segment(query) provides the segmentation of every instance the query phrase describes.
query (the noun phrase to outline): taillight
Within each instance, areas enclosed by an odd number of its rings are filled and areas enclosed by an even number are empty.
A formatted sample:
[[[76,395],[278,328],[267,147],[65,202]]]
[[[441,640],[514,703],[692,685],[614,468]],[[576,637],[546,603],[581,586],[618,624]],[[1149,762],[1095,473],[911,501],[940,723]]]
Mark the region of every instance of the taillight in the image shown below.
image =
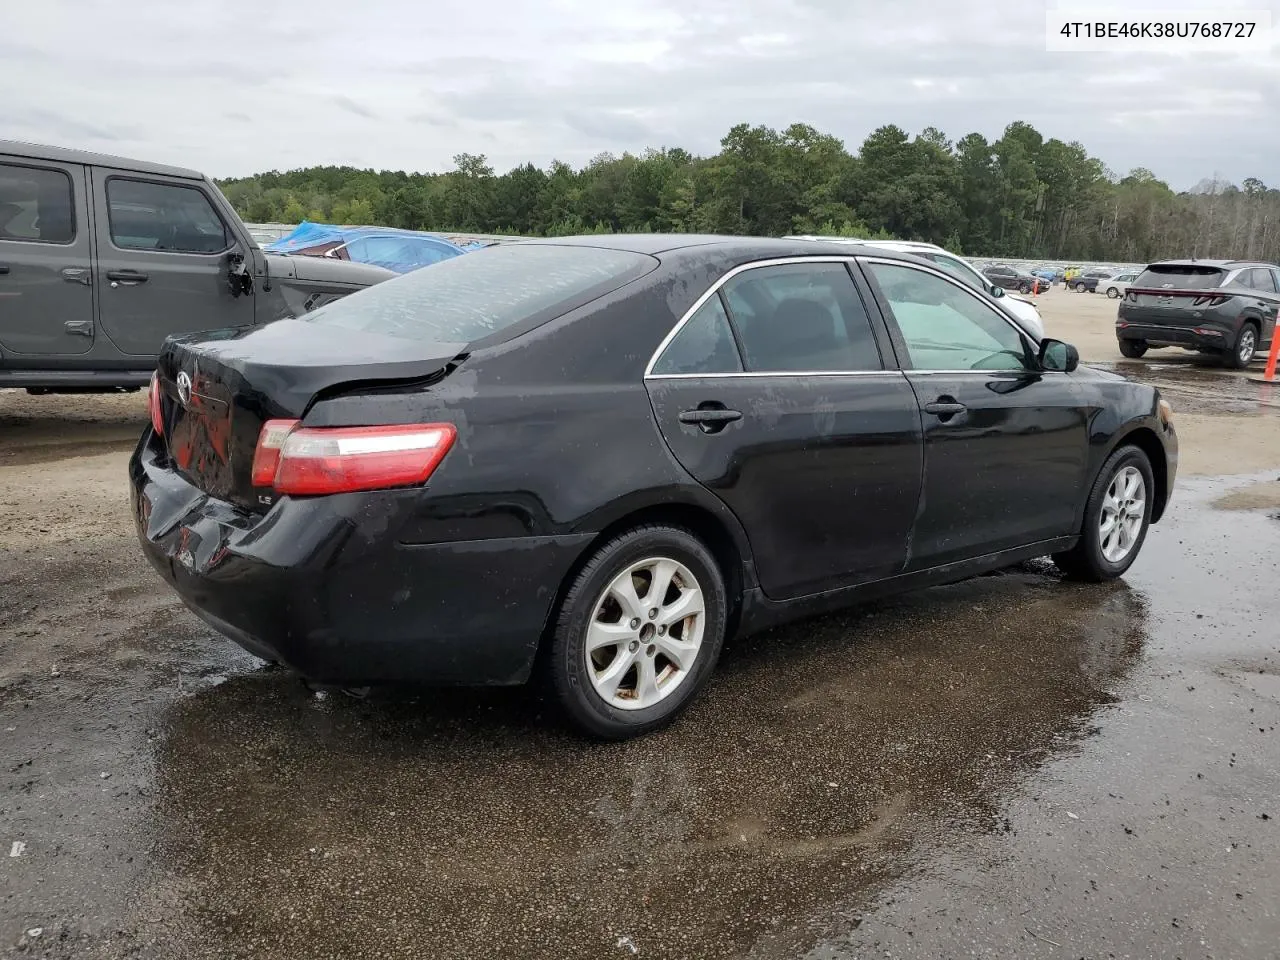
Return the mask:
[[[427,480],[452,446],[457,431],[452,424],[405,425],[329,428],[303,428],[294,421],[270,421],[262,428],[252,470],[254,485],[271,487],[282,495],[317,495],[421,485]]]
[[[251,481],[254,486],[268,487],[272,485],[279,465],[281,451],[288,434],[299,424],[298,420],[273,419],[266,422],[261,429],[255,452],[251,470]]]
[[[1205,293],[1195,295],[1193,302],[1194,307],[1208,306],[1211,307],[1219,306],[1231,299],[1230,293],[1225,295]]]
[[[157,372],[153,372],[149,388],[148,399],[148,408],[153,429],[158,436],[164,436],[163,416],[161,398],[161,391]]]

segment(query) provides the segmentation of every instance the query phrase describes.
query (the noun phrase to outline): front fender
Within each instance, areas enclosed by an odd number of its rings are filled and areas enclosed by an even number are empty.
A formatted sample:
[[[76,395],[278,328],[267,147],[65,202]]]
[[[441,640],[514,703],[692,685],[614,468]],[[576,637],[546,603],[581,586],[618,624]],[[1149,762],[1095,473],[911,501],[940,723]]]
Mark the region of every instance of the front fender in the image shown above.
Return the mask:
[[[1090,409],[1089,448],[1086,494],[1080,498],[1077,519],[1082,524],[1087,495],[1107,459],[1123,444],[1136,442],[1146,453],[1151,461],[1157,487],[1152,516],[1153,523],[1160,519],[1171,496],[1178,458],[1178,441],[1173,425],[1166,425],[1160,415],[1160,393],[1155,387],[1109,376],[1095,375],[1082,380],[1078,384],[1085,392],[1086,402]]]

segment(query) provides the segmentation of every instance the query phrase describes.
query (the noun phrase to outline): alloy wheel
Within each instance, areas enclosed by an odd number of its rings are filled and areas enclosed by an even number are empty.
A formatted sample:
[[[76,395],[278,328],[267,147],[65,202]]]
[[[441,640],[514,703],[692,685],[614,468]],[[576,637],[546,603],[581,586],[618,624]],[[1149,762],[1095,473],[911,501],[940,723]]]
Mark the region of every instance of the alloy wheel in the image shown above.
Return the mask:
[[[1109,563],[1116,564],[1122,562],[1133,549],[1139,538],[1146,518],[1145,483],[1141,473],[1135,466],[1129,465],[1118,471],[1112,479],[1102,504],[1099,522],[1099,542],[1102,554]]]
[[[1243,363],[1247,363],[1251,361],[1256,349],[1256,334],[1251,326],[1246,326],[1241,332],[1238,347],[1238,356]]]
[[[609,706],[627,711],[651,707],[668,697],[690,676],[701,647],[706,626],[705,601],[702,588],[688,567],[669,557],[650,557],[630,565],[612,580],[594,604],[584,647],[588,676],[595,691]]]

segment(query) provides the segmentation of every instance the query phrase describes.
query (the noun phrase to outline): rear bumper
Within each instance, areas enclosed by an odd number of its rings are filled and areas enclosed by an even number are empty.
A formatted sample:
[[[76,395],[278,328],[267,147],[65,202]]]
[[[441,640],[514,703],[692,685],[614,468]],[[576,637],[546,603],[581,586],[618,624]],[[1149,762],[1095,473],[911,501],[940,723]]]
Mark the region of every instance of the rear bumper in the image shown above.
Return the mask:
[[[398,543],[395,533],[421,493],[410,491],[280,500],[262,517],[209,497],[159,461],[149,429],[130,460],[131,502],[140,544],[150,563],[203,621],[257,655],[280,662],[317,681],[351,685],[391,683],[512,684],[526,680],[560,583],[592,535],[511,538],[426,544]]]
[[[1158,322],[1128,321],[1121,320],[1116,323],[1117,340],[1142,340],[1154,346],[1183,346],[1195,349],[1223,351],[1230,350],[1234,344],[1236,332],[1224,324],[1207,320],[1192,326],[1163,324]]]

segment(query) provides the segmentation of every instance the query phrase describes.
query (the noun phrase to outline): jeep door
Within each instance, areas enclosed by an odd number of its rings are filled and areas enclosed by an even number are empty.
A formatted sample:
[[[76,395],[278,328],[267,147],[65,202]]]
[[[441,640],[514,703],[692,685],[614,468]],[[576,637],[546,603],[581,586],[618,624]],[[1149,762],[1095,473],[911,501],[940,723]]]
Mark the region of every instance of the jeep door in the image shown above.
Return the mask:
[[[84,171],[81,165],[4,156],[0,158],[0,346],[7,366],[39,366],[41,358],[86,354],[93,344],[94,293],[91,255],[92,247]]]
[[[151,358],[157,355],[166,336],[252,324],[254,320],[253,294],[234,295],[227,280],[231,256],[244,253],[234,232],[224,220],[202,181],[95,167],[92,176],[97,225],[97,250],[101,285],[99,315],[101,331],[126,355]]]

